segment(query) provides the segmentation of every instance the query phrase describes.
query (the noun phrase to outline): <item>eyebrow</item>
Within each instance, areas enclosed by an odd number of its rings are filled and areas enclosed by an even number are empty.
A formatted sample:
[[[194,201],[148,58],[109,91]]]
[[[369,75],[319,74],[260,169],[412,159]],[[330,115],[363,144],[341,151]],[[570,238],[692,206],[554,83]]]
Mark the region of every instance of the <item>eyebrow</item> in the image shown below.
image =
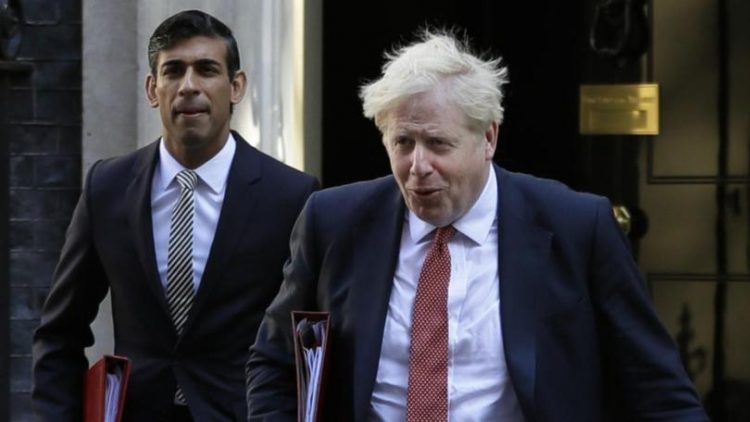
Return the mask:
[[[207,66],[207,65],[220,67],[223,65],[218,61],[213,59],[206,58],[202,59],[199,59],[192,63],[199,66]],[[171,59],[173,60],[168,60],[162,63],[160,67],[163,68],[174,66],[181,66],[187,63],[183,60],[179,59]]]

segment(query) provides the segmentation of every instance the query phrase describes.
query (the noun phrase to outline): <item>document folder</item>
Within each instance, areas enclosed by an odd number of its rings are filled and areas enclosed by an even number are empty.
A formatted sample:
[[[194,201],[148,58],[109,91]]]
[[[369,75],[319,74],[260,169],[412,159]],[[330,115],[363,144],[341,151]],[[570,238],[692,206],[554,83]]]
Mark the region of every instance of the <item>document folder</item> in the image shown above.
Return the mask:
[[[297,384],[297,405],[299,422],[316,422],[323,419],[322,404],[324,400],[325,381],[328,363],[330,359],[330,318],[328,312],[309,312],[293,311],[292,316]]]
[[[130,361],[125,357],[110,355],[105,355],[91,366],[85,374],[84,383],[84,422],[117,422],[121,420],[130,372]]]

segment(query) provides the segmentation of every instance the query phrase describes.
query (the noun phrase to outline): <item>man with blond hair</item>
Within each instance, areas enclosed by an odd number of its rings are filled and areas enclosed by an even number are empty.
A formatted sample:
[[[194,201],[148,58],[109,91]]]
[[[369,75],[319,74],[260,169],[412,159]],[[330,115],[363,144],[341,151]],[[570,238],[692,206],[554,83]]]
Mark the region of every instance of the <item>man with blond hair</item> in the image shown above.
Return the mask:
[[[677,349],[657,317],[607,199],[573,191],[559,183],[503,170],[492,162],[503,117],[502,90],[508,75],[498,59],[483,60],[449,34],[426,33],[422,39],[389,55],[381,78],[361,88],[364,115],[375,120],[391,163],[392,176],[313,193],[292,232],[292,258],[286,263],[283,287],[267,311],[247,365],[249,420],[294,420],[296,409],[290,310],[330,311],[331,327],[329,372],[326,379],[322,420],[373,421],[504,421],[707,420],[697,395],[681,364]]]

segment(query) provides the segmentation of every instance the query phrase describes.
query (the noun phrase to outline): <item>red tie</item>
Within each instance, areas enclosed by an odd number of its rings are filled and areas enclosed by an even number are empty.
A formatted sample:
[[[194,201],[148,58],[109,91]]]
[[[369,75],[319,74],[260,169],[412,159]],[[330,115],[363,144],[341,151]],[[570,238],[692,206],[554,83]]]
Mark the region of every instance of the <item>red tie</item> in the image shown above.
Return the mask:
[[[419,280],[413,311],[409,365],[409,375],[407,399],[407,422],[432,422],[447,421],[448,411],[447,373],[448,357],[448,323],[447,302],[451,268],[450,254],[447,243],[456,231],[452,225],[438,229],[425,259]]]

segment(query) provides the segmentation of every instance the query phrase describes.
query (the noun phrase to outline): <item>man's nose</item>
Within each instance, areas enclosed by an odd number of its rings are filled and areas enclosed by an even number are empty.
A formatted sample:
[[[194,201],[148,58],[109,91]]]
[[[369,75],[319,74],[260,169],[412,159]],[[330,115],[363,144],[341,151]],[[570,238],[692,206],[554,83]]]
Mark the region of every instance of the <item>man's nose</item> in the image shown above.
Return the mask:
[[[412,151],[410,173],[415,176],[419,177],[423,177],[430,174],[433,169],[431,163],[431,159],[432,157],[430,151],[422,145],[417,143]]]
[[[191,95],[195,94],[198,90],[198,85],[197,76],[194,70],[190,67],[188,67],[185,72],[182,79],[180,87],[180,95]]]

